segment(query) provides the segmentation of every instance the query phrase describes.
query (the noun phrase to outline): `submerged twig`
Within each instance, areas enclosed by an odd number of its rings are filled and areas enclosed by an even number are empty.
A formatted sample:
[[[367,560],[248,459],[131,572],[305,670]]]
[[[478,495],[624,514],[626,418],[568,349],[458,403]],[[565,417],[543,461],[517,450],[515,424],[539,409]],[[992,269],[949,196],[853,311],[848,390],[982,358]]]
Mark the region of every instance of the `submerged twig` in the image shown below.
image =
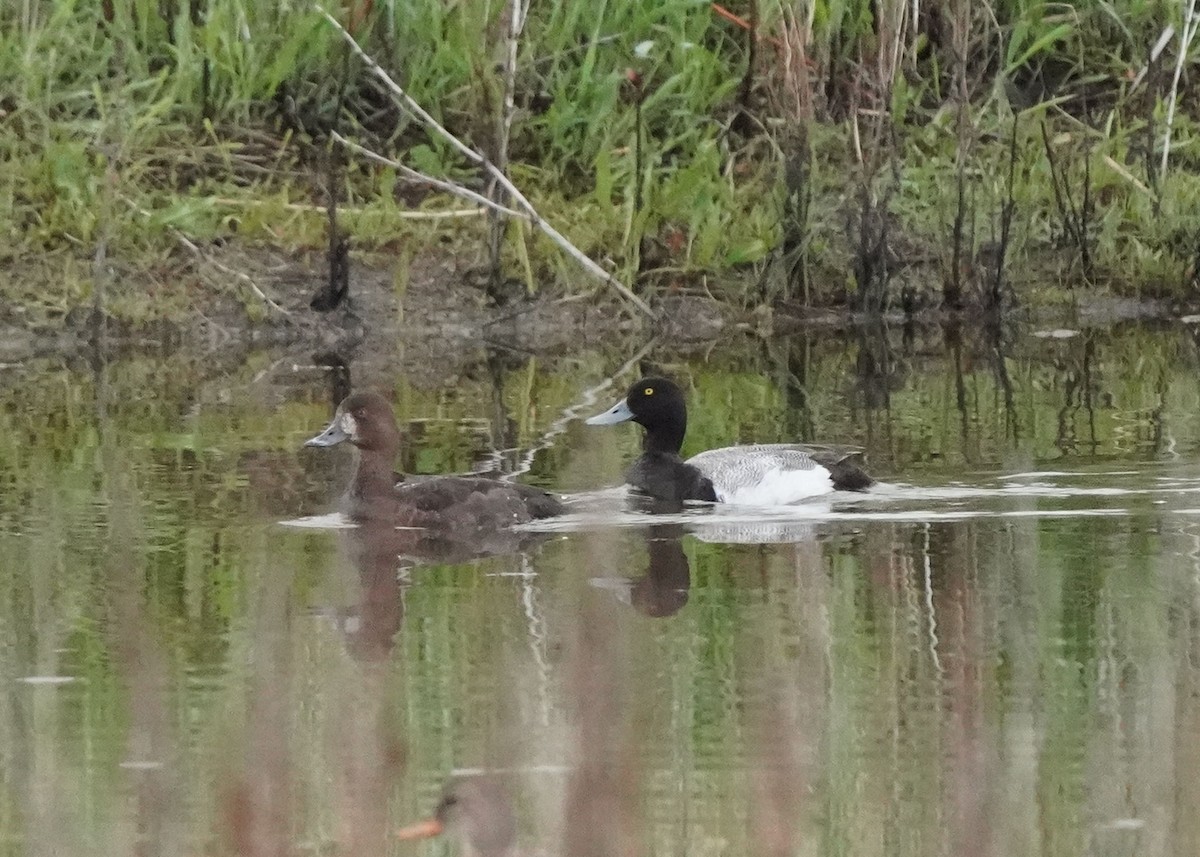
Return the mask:
[[[460,140],[443,126],[404,90],[373,58],[362,49],[354,38],[332,15],[315,2],[313,6],[345,40],[370,71],[386,86],[402,107],[418,119],[431,131],[446,141],[466,159],[480,167],[502,187],[525,213],[530,222],[544,233],[591,274],[610,286],[648,318],[654,318],[655,314],[648,304],[579,249],[545,220],[524,195],[490,160]]]
[[[652,338],[617,370],[604,381],[585,390],[574,403],[563,410],[558,418],[553,421],[537,442],[533,444],[523,453],[520,461],[511,473],[505,475],[504,479],[512,479],[530,470],[537,452],[550,447],[556,437],[565,432],[568,425],[579,417],[581,409],[593,407],[599,395],[611,387],[618,378],[630,371],[656,344],[658,338]]]

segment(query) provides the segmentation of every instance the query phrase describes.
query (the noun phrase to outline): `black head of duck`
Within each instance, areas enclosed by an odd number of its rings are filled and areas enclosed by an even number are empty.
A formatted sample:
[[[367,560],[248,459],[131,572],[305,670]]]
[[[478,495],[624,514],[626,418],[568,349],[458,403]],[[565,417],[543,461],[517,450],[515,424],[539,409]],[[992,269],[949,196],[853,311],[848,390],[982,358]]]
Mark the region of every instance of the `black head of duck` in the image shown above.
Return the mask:
[[[495,528],[560,514],[565,510],[559,500],[548,492],[529,486],[479,477],[459,476],[436,476],[407,479],[392,469],[402,437],[390,405],[381,394],[360,390],[343,399],[327,429],[306,442],[304,446],[329,447],[349,441],[359,453],[356,469],[347,493],[347,512],[356,519],[386,518],[399,525],[431,528],[460,533]]]
[[[683,461],[679,454],[687,428],[687,411],[682,392],[679,387],[666,378],[648,376],[632,384],[625,397],[608,410],[585,420],[588,425],[608,425],[631,421],[643,426],[643,453],[626,472],[626,482],[652,497],[669,502],[682,502],[688,500],[715,502],[719,499],[712,482],[700,469]]]
[[[644,451],[678,454],[682,446],[687,426],[687,408],[681,389],[667,378],[647,376],[632,384],[623,398],[607,411],[589,418],[586,422],[591,425],[609,425],[627,421],[635,422],[645,429],[643,444]]]
[[[667,501],[690,500],[758,505],[788,504],[834,490],[862,490],[874,482],[854,461],[857,451],[831,446],[796,444],[759,444],[707,450],[685,461],[679,456],[687,426],[687,408],[682,390],[668,378],[649,376],[632,383],[625,397],[610,409],[587,420],[590,425],[608,425],[632,420],[644,428],[643,452],[626,473],[627,482],[646,494]]]

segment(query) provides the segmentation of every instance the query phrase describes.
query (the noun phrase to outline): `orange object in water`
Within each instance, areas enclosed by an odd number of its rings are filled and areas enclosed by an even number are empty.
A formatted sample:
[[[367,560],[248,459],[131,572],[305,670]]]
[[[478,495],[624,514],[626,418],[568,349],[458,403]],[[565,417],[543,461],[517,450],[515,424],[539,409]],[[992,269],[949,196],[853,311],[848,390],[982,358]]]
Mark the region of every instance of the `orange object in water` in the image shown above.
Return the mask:
[[[406,826],[395,832],[395,837],[403,841],[431,838],[440,835],[444,830],[444,824],[435,817]]]
[[[463,851],[473,857],[514,857],[517,830],[516,819],[505,789],[495,778],[484,775],[454,778],[447,784],[432,818],[403,828],[395,833],[396,838],[402,840],[424,839],[446,833],[457,837],[464,846]]]

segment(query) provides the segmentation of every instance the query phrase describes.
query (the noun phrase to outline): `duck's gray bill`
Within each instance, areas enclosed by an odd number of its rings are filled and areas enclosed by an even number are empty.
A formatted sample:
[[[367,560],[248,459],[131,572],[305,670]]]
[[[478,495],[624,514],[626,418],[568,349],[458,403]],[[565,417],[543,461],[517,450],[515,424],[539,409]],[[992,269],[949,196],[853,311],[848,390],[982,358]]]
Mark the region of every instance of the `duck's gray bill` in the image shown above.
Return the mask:
[[[341,428],[341,420],[335,417],[335,420],[320,434],[310,439],[304,443],[304,447],[328,447],[333,446],[350,439],[350,435]]]
[[[584,422],[589,425],[609,425],[631,420],[634,416],[624,398],[609,410],[591,417]]]

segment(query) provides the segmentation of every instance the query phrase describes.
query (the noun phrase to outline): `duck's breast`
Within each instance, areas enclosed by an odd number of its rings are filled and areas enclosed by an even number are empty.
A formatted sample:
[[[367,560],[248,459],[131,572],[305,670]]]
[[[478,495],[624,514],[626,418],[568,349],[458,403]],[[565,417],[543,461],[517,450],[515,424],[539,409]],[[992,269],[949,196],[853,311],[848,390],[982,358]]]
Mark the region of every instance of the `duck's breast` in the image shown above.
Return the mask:
[[[815,461],[805,449],[785,444],[761,444],[716,449],[703,452],[689,459],[688,463],[696,467],[712,481],[719,502],[746,505],[785,505],[832,491],[834,486],[829,470]]]
[[[711,482],[701,470],[683,461],[677,454],[658,452],[644,452],[626,472],[626,482],[653,498],[669,502],[680,503],[691,500],[709,502],[717,500]]]

